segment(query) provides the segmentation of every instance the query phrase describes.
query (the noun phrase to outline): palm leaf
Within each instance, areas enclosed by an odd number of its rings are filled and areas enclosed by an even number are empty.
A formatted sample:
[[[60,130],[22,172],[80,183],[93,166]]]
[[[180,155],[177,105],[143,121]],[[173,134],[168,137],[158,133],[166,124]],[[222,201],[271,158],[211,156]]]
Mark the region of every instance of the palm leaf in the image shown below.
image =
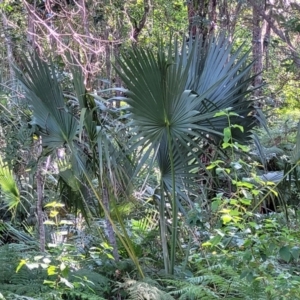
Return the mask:
[[[30,57],[30,60],[25,57],[23,58],[24,74],[20,72],[17,68],[15,69],[19,80],[22,82],[26,93],[26,97],[30,104],[33,110],[33,116],[32,125],[37,125],[37,131],[42,137],[43,146],[48,148],[50,151],[62,146],[62,145],[71,143],[77,133],[78,122],[66,105],[60,85],[57,78],[57,71],[52,63],[49,65],[36,55]]]
[[[0,186],[4,197],[3,197],[5,204],[5,208],[6,206],[9,210],[16,209],[20,203],[21,198],[20,197],[20,193],[18,187],[14,178],[12,172],[7,165],[5,165],[1,157],[0,158]]]
[[[178,196],[183,196],[182,192],[196,174],[195,170],[201,166],[200,154],[202,150],[200,145],[204,138],[209,143],[220,140],[223,134],[223,129],[229,125],[226,116],[214,117],[216,112],[229,108],[239,116],[230,121],[234,124],[238,123],[243,126],[246,135],[255,124],[255,119],[251,113],[253,109],[250,102],[245,100],[245,96],[249,93],[247,89],[251,79],[249,75],[251,64],[244,67],[248,52],[239,59],[242,47],[231,56],[232,46],[223,35],[217,38],[210,38],[205,44],[201,38],[187,44],[184,40],[181,49],[176,41],[164,49],[160,43],[156,55],[150,50],[135,48],[119,59],[118,64],[121,68],[115,69],[127,87],[126,96],[117,98],[128,103],[129,116],[132,120],[129,125],[132,129],[132,150],[141,149],[143,157],[140,161],[138,170],[154,152],[152,160],[157,159],[162,178],[163,186],[172,196],[172,215],[171,274],[174,267],[174,254],[176,233]],[[160,215],[165,212],[160,206]],[[165,194],[161,193],[161,200]],[[166,263],[164,269],[168,269]]]
[[[185,63],[192,55],[192,61],[189,68],[189,76],[185,86],[186,89],[192,89],[199,95],[206,93],[205,99],[199,102],[196,108],[202,116],[197,123],[203,127],[210,128],[220,132],[226,125],[226,118],[212,118],[211,112],[216,112],[231,107],[233,111],[241,117],[232,118],[232,124],[239,124],[243,126],[246,134],[253,128],[257,122],[256,118],[252,115],[254,108],[251,102],[245,99],[245,96],[251,92],[248,88],[253,78],[249,76],[251,70],[252,64],[244,65],[250,51],[239,57],[244,48],[243,45],[235,52],[232,51],[232,45],[223,34],[217,37],[211,37],[204,42],[201,38],[197,38],[192,44],[191,40],[188,45],[184,42],[181,51],[181,55],[175,57],[175,63],[179,63],[183,55]],[[235,137],[244,138],[245,134],[240,135],[238,129],[235,133]],[[199,49],[194,52],[194,48]],[[217,84],[214,88],[210,88]]]

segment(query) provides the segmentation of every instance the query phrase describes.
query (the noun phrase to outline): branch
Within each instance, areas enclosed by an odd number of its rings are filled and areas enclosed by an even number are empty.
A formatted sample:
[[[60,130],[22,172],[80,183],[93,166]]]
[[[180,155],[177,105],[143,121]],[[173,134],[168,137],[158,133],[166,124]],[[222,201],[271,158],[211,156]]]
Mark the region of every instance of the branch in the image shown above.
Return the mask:
[[[139,35],[144,27],[147,20],[147,17],[150,12],[151,5],[150,4],[150,0],[144,0],[144,12],[142,17],[138,25],[137,22],[129,13],[125,8],[125,12],[128,17],[130,21],[132,26],[132,30],[131,39],[136,43],[138,40]]]
[[[279,29],[276,25],[274,20],[271,15],[272,14],[266,14],[266,12],[265,11],[260,9],[255,0],[248,0],[255,10],[257,14],[261,16],[269,25],[272,31],[283,41],[287,44],[289,49],[290,49],[292,57],[295,63],[299,68],[300,66],[300,58],[295,48],[292,44],[288,35],[288,33],[284,34],[282,30]]]

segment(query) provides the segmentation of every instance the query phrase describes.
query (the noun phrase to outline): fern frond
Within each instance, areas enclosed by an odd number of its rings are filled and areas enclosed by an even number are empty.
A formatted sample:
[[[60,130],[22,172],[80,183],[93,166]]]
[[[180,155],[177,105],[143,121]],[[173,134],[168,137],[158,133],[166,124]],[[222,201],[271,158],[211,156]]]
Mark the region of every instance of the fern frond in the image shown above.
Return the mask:
[[[128,300],[174,300],[174,298],[170,295],[157,287],[156,284],[151,284],[150,285],[149,280],[142,281],[138,281],[131,279],[126,279],[124,283],[119,284],[119,287],[123,289],[127,292],[129,296]],[[147,282],[144,281],[149,281]]]

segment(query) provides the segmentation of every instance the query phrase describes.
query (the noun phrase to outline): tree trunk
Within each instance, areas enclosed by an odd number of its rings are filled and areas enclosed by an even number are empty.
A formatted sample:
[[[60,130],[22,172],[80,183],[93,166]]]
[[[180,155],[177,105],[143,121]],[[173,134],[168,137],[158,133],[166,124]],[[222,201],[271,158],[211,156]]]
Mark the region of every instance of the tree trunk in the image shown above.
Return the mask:
[[[230,2],[229,4],[227,0],[222,0],[224,1],[219,1],[219,25],[222,32],[226,32],[227,35],[230,41],[232,40],[237,22],[238,18],[239,13],[240,14],[242,7],[242,1],[238,1],[238,2],[233,4],[236,6],[231,7]]]
[[[145,26],[147,19],[148,16],[151,10],[151,5],[150,0],[144,0],[144,10],[143,14],[141,18],[138,23],[135,19],[134,19],[126,8],[125,7],[125,12],[127,16],[130,21],[132,29],[130,38],[134,44],[138,42],[138,39],[140,34],[142,30]]]
[[[208,35],[214,32],[217,25],[217,0],[198,0],[196,1],[188,1],[187,5],[188,11],[189,33],[189,37],[195,38],[197,34],[202,35],[204,41]]]
[[[268,70],[269,68],[269,46],[271,34],[271,27],[269,23],[265,21],[266,23],[266,29],[263,40],[263,50],[265,57],[265,69]],[[270,14],[271,16],[272,12],[270,9]]]
[[[256,8],[253,7],[252,12],[253,29],[252,30],[252,50],[254,63],[253,66],[253,70],[252,68],[254,74],[257,74],[254,79],[253,83],[254,89],[255,87],[254,96],[256,97],[260,97],[262,93],[262,92],[261,88],[257,88],[262,84],[263,58],[263,54],[262,31],[262,20],[261,16],[257,13]],[[256,0],[259,4],[261,10],[264,9],[264,6],[260,0]],[[260,106],[259,102],[257,106]]]
[[[42,148],[42,142],[41,137],[38,142],[37,149],[37,158],[38,156],[36,175],[36,179],[37,201],[37,211],[38,229],[39,233],[40,251],[43,252],[45,251],[45,236],[44,219],[43,206],[44,190],[43,192],[44,187],[43,168],[43,163],[41,158]]]
[[[7,56],[9,75],[7,76],[8,78],[8,80],[12,82],[14,78],[13,61],[13,57],[12,42],[11,37],[9,33],[8,21],[5,13],[3,9],[1,15],[2,19],[2,23],[5,41],[6,47]],[[0,2],[3,6],[3,2],[1,0]]]
[[[85,83],[87,90],[91,90],[93,85],[92,81],[93,71],[92,73],[93,67],[93,62],[94,58],[93,51],[93,42],[91,36],[89,23],[88,16],[89,12],[87,9],[85,0],[81,0],[77,3],[80,8],[81,15],[83,28],[86,41],[88,48],[87,46],[87,51],[85,59],[86,61],[86,66],[84,71],[85,77]]]
[[[45,231],[44,224],[43,205],[43,182],[42,167],[41,163],[39,163],[37,168],[36,177],[37,197],[37,214],[39,233],[40,251],[43,252],[45,251]]]
[[[29,47],[29,52],[32,52],[32,50],[37,50],[36,47],[35,28],[34,18],[33,13],[35,11],[36,7],[36,1],[34,1],[33,6],[33,10],[32,12],[29,5],[25,5],[27,12],[27,43]]]
[[[110,222],[107,217],[105,221],[106,225],[106,233],[108,240],[110,244],[113,248],[113,254],[115,261],[119,261],[119,255],[118,250],[116,237],[111,222]],[[109,193],[107,187],[104,186],[102,189],[102,198],[103,204],[107,212],[111,211],[110,210],[109,203]]]
[[[275,19],[274,19],[271,14],[267,14],[264,9],[260,9],[262,5],[260,0],[248,0],[251,5],[252,5],[253,9],[257,15],[262,17],[269,25],[271,29],[281,40],[287,44],[291,54],[293,60],[296,65],[296,66],[300,67],[300,57],[298,53],[297,48],[292,43],[289,34],[289,30],[281,30],[277,23],[276,25]]]

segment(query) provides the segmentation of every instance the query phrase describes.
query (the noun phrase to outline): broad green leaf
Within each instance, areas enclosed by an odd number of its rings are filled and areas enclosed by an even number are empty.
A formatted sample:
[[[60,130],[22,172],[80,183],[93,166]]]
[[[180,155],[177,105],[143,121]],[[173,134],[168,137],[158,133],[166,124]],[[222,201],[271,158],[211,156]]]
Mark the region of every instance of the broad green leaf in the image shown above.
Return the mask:
[[[55,210],[51,210],[50,213],[49,217],[50,216],[52,218],[56,217],[59,213],[59,212]]]
[[[60,267],[62,276],[66,278],[67,278],[70,272],[70,271],[69,267],[66,266],[61,264]]]
[[[216,212],[218,209],[220,204],[219,201],[213,201],[211,204],[211,208],[213,212]]]
[[[226,144],[230,141],[232,137],[231,133],[231,129],[229,127],[225,127],[227,128],[224,128],[223,132],[224,136],[223,141],[224,139],[224,144]]]
[[[215,246],[219,244],[221,242],[222,238],[222,236],[218,235],[216,235],[216,236],[209,240],[209,244],[210,242],[211,246]]]
[[[234,112],[231,111],[227,114],[230,116],[238,116],[240,115]],[[235,124],[232,126],[239,126],[240,128],[240,125],[235,125]]]
[[[214,117],[227,116],[227,112],[223,111],[221,111],[216,113],[215,112]]]
[[[237,128],[242,132],[244,132],[244,128],[242,126],[235,124],[230,126],[233,128]]]
[[[233,210],[229,210],[231,211],[229,212],[230,216],[237,216],[241,215],[241,212],[235,209],[231,209]]]
[[[249,199],[241,198],[243,199],[239,199],[239,200],[241,203],[242,204],[247,206],[251,205],[251,202],[253,202]]]
[[[43,283],[44,284],[54,287],[56,286],[56,281],[44,280]]]
[[[232,183],[238,187],[244,187],[250,189],[254,188],[254,185],[248,182],[244,181],[240,181],[232,180]]]
[[[232,147],[232,144],[227,142],[223,142],[225,143],[222,143],[222,148],[225,149],[229,147]]]
[[[280,256],[284,261],[289,262],[292,256],[290,249],[290,247],[286,246],[284,246],[280,248],[279,253]]]
[[[294,246],[296,247],[292,247],[290,250],[290,251],[292,255],[295,260],[298,260],[300,255],[300,247]]]
[[[203,248],[204,247],[208,247],[212,246],[212,243],[209,241],[202,243]]]

